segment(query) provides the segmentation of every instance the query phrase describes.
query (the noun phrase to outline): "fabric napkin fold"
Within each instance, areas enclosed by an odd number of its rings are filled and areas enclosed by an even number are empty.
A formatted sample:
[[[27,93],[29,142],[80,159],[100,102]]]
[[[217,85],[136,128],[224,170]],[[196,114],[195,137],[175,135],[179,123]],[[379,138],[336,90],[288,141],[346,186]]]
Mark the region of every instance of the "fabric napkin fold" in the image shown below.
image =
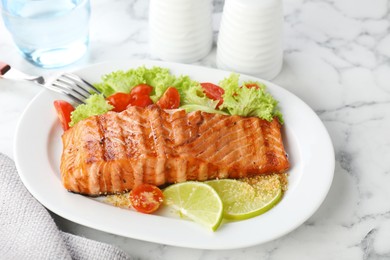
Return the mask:
[[[14,162],[7,156],[0,154],[0,259],[7,259],[95,259],[133,259],[117,247],[60,231],[49,213],[27,190],[21,181],[17,172]]]

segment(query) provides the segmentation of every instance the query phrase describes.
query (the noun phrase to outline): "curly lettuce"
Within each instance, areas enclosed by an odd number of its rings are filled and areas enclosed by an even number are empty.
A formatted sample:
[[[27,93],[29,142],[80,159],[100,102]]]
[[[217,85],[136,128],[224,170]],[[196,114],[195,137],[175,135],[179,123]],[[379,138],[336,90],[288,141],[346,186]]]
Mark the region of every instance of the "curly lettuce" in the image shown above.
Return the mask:
[[[219,107],[217,106],[219,101],[213,100],[206,96],[199,82],[192,80],[189,76],[185,75],[176,76],[172,74],[169,69],[155,66],[151,68],[141,67],[125,71],[121,70],[112,72],[103,76],[101,82],[93,85],[103,94],[93,94],[86,100],[86,104],[80,105],[72,112],[70,126],[72,126],[81,120],[90,116],[102,114],[107,112],[113,108],[104,98],[118,92],[129,93],[136,86],[140,84],[147,84],[153,87],[151,98],[153,102],[157,102],[167,89],[172,86],[178,90],[180,95],[180,108],[184,109],[188,112],[199,110],[211,113],[217,113],[229,115],[250,116],[255,116],[270,121],[277,116],[282,124],[283,118],[281,113],[278,108],[278,103],[270,94],[266,92],[266,86],[260,82],[247,81],[240,84],[239,78],[239,74],[233,73],[228,77],[219,82],[220,87],[224,88],[223,103]],[[251,87],[241,87],[243,86],[253,86]]]
[[[86,118],[91,116],[103,114],[109,111],[113,108],[106,100],[103,95],[94,94],[89,97],[89,98],[85,100],[85,104],[82,104],[78,106],[77,107],[71,114],[71,121],[69,124],[70,128],[78,122]]]
[[[186,112],[190,112],[199,110],[202,111],[210,113],[216,113],[223,114],[227,115],[227,113],[223,111],[217,109],[217,106],[219,102],[218,100],[213,100],[207,97],[204,92],[200,84],[197,85],[192,87],[186,90],[184,95],[182,99],[182,103],[181,108],[186,110]]]
[[[274,117],[277,117],[282,124],[283,122],[283,118],[281,113],[278,108],[278,101],[273,98],[272,95],[266,92],[266,86],[262,83],[251,81],[246,81],[239,85],[239,74],[232,73],[231,75],[220,82],[219,84],[224,90],[223,99],[224,101],[219,109],[226,110],[230,115],[249,116],[258,117],[268,121],[272,121]],[[251,87],[245,87],[247,86],[253,86]]]
[[[103,76],[101,82],[93,85],[107,97],[113,94],[118,92],[129,93],[132,88],[140,84],[147,84],[153,86],[157,88],[164,86],[170,86],[174,81],[176,77],[169,73],[169,69],[158,67],[156,66],[149,69],[144,66],[141,66],[135,69],[131,69],[126,71],[120,70],[112,72]]]

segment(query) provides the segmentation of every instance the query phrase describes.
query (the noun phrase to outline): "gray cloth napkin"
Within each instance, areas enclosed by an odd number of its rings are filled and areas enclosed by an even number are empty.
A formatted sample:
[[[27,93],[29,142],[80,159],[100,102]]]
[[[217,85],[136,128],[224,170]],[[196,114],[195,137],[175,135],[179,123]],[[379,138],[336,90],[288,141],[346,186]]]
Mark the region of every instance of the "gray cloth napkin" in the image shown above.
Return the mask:
[[[116,247],[60,231],[48,211],[36,200],[31,195],[24,186],[19,177],[13,161],[5,155],[0,154],[0,259],[7,259],[95,259],[132,259],[127,255]]]

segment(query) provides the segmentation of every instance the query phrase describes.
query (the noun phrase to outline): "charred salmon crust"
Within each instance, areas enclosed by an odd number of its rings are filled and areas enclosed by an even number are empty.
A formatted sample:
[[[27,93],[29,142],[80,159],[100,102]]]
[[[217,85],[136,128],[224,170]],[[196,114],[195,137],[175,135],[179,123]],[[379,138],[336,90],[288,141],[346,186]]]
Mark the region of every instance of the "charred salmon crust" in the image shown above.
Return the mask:
[[[276,118],[270,122],[253,117],[228,116],[197,111],[188,114],[183,110],[163,110],[156,106],[150,106],[146,108],[132,107],[120,113],[110,112],[102,115],[89,117],[65,132],[62,137],[63,149],[60,168],[62,183],[67,190],[77,193],[94,196],[105,194],[120,193],[131,190],[133,186],[142,183],[149,183],[159,186],[165,184],[181,182],[192,180],[202,181],[218,178],[241,178],[254,175],[273,173],[284,173],[289,167],[289,162],[282,142],[281,125]]]

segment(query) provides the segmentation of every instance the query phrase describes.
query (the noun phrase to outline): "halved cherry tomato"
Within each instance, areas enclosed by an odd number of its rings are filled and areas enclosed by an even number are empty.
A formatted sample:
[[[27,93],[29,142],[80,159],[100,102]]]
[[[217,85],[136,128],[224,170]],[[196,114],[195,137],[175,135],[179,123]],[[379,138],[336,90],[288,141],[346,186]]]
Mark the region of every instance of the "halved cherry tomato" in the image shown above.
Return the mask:
[[[164,196],[161,190],[156,186],[149,184],[143,184],[138,185],[131,190],[129,198],[132,206],[136,210],[140,212],[149,214],[157,210],[163,201]]]
[[[137,95],[132,95],[132,98],[129,105],[127,106],[132,106],[145,107],[149,105],[153,104],[153,102],[150,97],[149,95],[141,94]]]
[[[61,123],[63,130],[65,131],[69,129],[69,124],[71,120],[71,112],[74,111],[74,107],[69,103],[67,101],[59,100],[55,100],[54,102],[54,106],[56,110],[57,114],[58,117]]]
[[[179,107],[180,105],[180,95],[177,89],[173,87],[169,87],[162,96],[157,102],[156,104],[161,108],[164,109],[175,109]]]
[[[132,89],[130,93],[132,95],[147,95],[149,96],[153,90],[153,87],[149,86],[151,85],[143,84],[139,84]]]
[[[118,92],[106,98],[106,99],[114,108],[111,110],[117,112],[121,112],[126,109],[126,108],[130,103],[131,99],[131,95],[126,93]]]
[[[223,99],[222,97],[224,93],[224,89],[212,83],[207,83],[200,83],[207,97],[214,100],[219,100],[217,107],[221,105],[223,103]]]

